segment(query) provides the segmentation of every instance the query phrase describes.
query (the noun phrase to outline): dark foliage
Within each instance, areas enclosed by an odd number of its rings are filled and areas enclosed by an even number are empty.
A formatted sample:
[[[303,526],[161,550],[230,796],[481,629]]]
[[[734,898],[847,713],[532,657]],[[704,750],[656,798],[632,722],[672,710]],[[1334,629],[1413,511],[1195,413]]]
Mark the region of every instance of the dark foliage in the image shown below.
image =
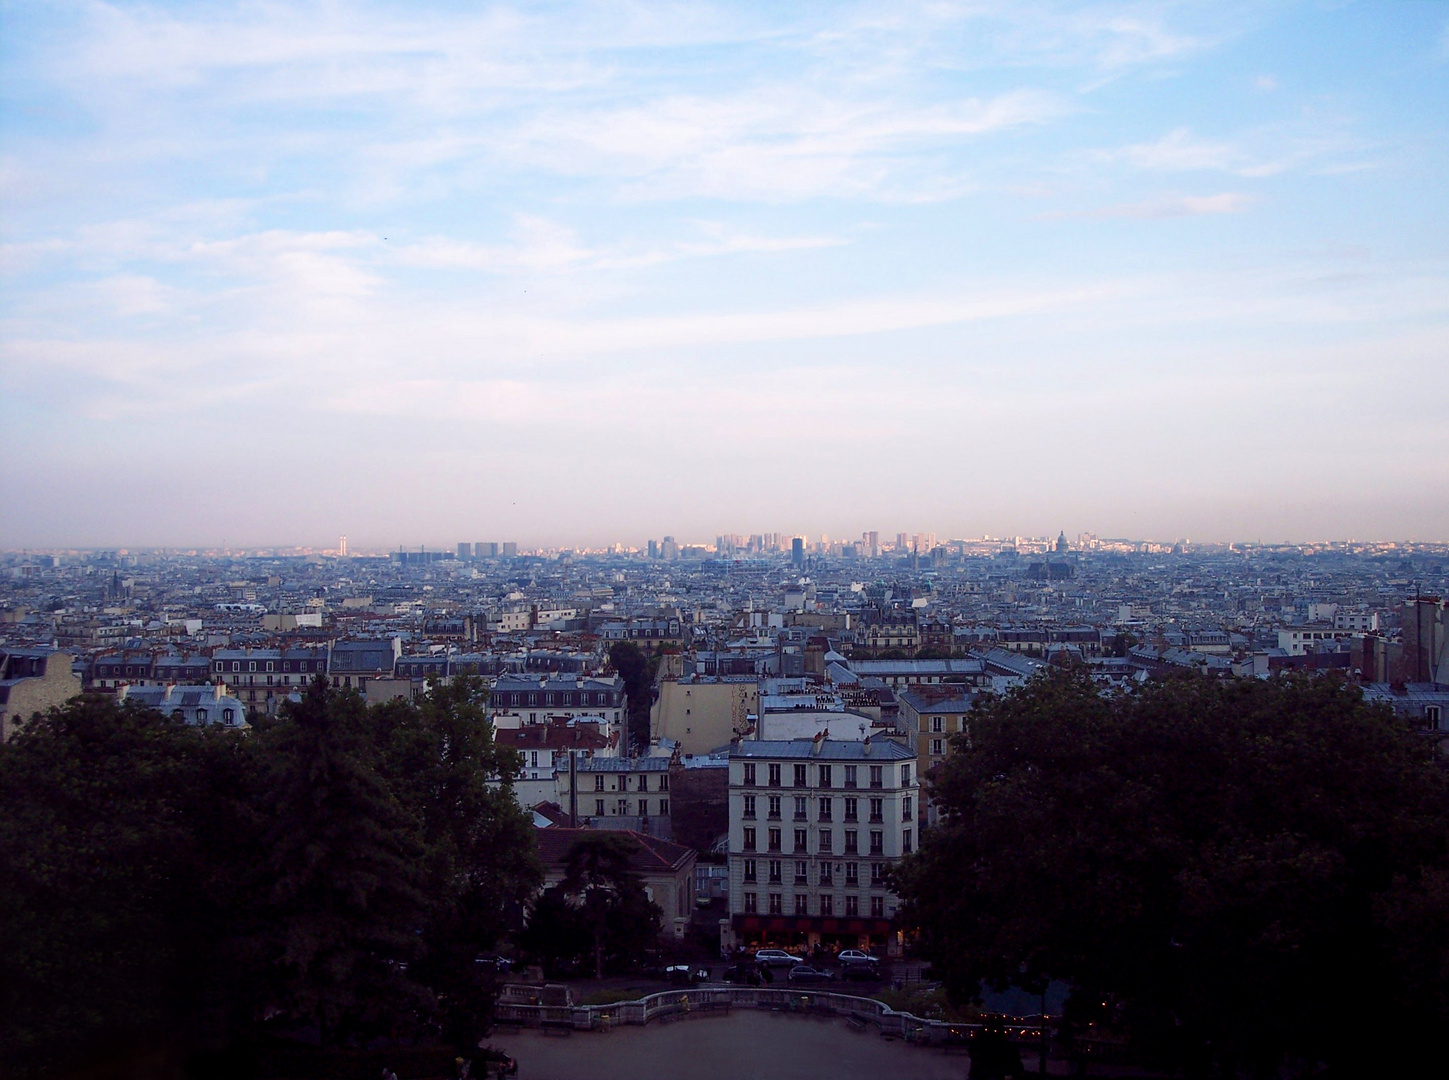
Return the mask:
[[[45,1075],[106,1054],[210,1062],[205,1070],[221,1076],[227,1061],[248,1061],[278,1033],[309,1032],[325,1046],[436,1026],[469,1045],[486,1030],[494,998],[493,967],[472,962],[507,929],[538,880],[527,820],[507,790],[487,782],[514,776],[516,756],[493,745],[479,682],[461,679],[418,702],[368,709],[356,694],[313,683],[301,701],[251,733],[195,729],[153,712],[119,707],[108,698],[82,698],[37,720],[0,748],[0,859],[6,886],[0,890],[0,1060],[16,1075]]]
[[[1104,697],[1088,677],[1067,669],[1035,682],[973,714],[969,738],[942,770],[932,794],[945,818],[896,877],[925,952],[959,1000],[972,997],[983,980],[996,985],[1060,978],[1074,984],[1073,1015],[1115,1024],[1150,1060],[1198,1075],[1250,1072],[1267,1076],[1289,1067],[1378,1070],[1411,1046],[1402,1033],[1445,1029],[1446,937],[1441,919],[1449,826],[1449,786],[1428,745],[1353,691],[1327,679],[1215,681],[1198,676],[1151,683],[1130,696]]]

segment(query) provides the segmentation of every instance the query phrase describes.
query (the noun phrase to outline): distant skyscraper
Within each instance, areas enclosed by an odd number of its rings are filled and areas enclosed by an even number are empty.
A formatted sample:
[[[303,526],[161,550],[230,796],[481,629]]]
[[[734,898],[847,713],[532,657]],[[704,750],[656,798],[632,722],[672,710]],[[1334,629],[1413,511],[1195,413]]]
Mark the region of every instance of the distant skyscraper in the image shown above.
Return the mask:
[[[657,559],[659,556],[659,545],[658,541],[652,539],[648,541],[648,558],[653,559]]]
[[[797,568],[803,567],[804,563],[804,539],[801,537],[796,537],[792,539],[791,558],[792,565]]]
[[[470,542],[458,542],[456,554],[459,559],[471,559],[473,556],[473,544]]]
[[[504,542],[502,545],[502,553],[503,557],[508,558],[516,557],[518,553],[518,546],[516,542]]]
[[[340,536],[339,549],[339,555],[342,557],[346,557],[348,553],[347,537],[343,535]]]

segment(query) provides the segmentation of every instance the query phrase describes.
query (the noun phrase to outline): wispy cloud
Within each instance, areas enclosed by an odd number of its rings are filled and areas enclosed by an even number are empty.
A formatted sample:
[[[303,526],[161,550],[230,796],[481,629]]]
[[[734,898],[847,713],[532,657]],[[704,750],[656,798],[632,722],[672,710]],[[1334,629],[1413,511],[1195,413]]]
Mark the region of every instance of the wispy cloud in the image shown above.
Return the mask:
[[[1070,218],[1104,219],[1119,218],[1168,218],[1237,213],[1247,210],[1260,200],[1257,196],[1239,192],[1224,192],[1211,195],[1168,195],[1130,203],[1124,203],[1078,211],[1062,211],[1041,215],[1045,220]]]

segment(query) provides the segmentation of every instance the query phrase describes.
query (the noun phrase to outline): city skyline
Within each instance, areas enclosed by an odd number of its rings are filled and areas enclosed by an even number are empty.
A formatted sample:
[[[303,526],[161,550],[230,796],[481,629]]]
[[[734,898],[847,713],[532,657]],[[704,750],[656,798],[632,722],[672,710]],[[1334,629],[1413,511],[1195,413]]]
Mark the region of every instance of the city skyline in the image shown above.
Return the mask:
[[[1102,535],[1231,540],[1449,537],[1449,188],[1449,16],[1441,4],[983,4],[427,6],[377,4],[209,5],[10,5],[0,52],[0,457],[0,547],[326,544],[341,531],[377,551],[431,537],[499,534],[526,544],[590,545],[661,534],[713,538],[731,521],[793,522],[835,536],[862,520],[931,522],[939,534],[1053,533],[1076,520]]]

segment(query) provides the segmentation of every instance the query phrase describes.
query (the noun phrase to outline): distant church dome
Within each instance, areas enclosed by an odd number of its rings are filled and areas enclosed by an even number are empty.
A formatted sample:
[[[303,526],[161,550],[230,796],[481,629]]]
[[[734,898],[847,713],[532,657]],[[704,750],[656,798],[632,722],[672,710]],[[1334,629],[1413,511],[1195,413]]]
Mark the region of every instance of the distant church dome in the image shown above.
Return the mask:
[[[1063,530],[1059,535],[1055,545],[1055,551],[1058,553],[1065,553],[1069,550],[1069,546]]]

